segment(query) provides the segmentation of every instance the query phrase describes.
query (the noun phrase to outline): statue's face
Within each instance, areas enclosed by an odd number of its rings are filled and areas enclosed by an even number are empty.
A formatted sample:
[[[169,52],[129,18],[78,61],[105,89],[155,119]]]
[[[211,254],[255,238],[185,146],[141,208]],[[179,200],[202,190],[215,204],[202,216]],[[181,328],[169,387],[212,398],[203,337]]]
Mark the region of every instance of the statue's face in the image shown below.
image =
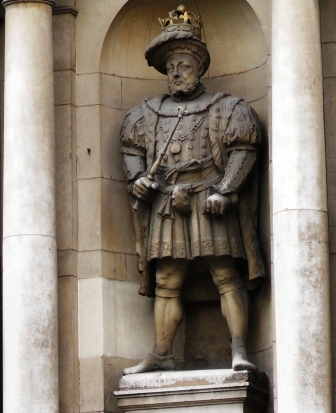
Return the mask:
[[[171,95],[183,95],[190,94],[197,87],[200,82],[200,74],[201,70],[200,65],[196,58],[188,54],[177,54],[169,57],[166,64],[167,69],[168,81],[168,87]]]

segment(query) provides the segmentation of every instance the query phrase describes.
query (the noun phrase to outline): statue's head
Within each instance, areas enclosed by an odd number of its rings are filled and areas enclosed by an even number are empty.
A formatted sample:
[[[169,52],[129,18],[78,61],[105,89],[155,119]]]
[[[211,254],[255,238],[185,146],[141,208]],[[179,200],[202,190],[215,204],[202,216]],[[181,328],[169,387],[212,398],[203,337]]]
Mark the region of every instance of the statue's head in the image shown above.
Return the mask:
[[[151,42],[146,51],[145,55],[149,66],[152,66],[161,73],[168,75],[168,81],[169,89],[171,94],[187,94],[192,92],[198,84],[201,78],[208,69],[210,62],[210,55],[207,49],[206,44],[201,41],[201,35],[202,23],[200,17],[193,13],[187,12],[185,6],[181,3],[177,9],[169,13],[169,18],[159,20],[163,32]]]
[[[200,82],[200,80],[203,70],[203,64],[198,61],[193,55],[186,53],[177,53],[170,56],[167,60],[166,65],[168,80],[168,85],[169,91],[171,95],[178,95],[189,94],[193,92],[196,88]]]

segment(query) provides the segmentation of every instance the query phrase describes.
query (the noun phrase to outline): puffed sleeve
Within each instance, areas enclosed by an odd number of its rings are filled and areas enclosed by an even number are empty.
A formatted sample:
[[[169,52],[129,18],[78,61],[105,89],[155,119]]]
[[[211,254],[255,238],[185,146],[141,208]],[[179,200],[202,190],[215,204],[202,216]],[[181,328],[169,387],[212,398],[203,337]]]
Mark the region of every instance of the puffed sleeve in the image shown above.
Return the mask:
[[[237,199],[237,195],[249,176],[256,163],[258,154],[258,146],[261,140],[261,135],[259,121],[257,114],[246,102],[240,100],[235,106],[226,124],[223,128],[222,139],[227,152],[228,158],[223,179],[214,189],[221,194],[230,197],[234,203]]]
[[[146,171],[146,149],[144,131],[143,123],[144,121],[140,105],[131,110],[127,115],[122,126],[120,137],[122,143],[121,152],[123,154],[124,168],[128,182],[132,182],[143,173]]]
[[[223,135],[224,143],[227,147],[228,151],[232,150],[236,146],[251,145],[251,149],[259,145],[261,140],[261,135],[258,115],[256,113],[253,108],[241,99],[235,106]]]

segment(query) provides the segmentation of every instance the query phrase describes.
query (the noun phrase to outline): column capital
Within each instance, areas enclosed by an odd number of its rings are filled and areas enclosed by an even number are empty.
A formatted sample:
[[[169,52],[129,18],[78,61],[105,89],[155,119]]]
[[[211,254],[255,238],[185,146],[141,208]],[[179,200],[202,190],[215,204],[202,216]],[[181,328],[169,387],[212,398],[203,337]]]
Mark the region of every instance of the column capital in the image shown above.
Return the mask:
[[[78,15],[78,11],[76,7],[72,6],[55,6],[53,9],[53,15],[66,14],[71,14],[76,17]]]
[[[54,5],[55,7],[55,1],[53,0],[2,0],[2,5],[5,7],[13,4],[24,3],[31,3],[29,2],[42,3],[47,4],[53,7]]]

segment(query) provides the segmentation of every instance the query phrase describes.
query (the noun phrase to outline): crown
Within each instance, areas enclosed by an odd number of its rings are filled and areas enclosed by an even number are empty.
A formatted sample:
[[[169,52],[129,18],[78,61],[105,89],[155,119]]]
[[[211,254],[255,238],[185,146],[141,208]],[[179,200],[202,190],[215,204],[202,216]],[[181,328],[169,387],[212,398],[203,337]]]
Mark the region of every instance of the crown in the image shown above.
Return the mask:
[[[203,25],[200,16],[194,13],[187,11],[184,4],[180,4],[177,9],[169,12],[169,18],[160,19],[159,17],[159,22],[163,32],[167,32],[182,31],[190,32],[196,36],[200,41],[202,37],[201,30]]]

